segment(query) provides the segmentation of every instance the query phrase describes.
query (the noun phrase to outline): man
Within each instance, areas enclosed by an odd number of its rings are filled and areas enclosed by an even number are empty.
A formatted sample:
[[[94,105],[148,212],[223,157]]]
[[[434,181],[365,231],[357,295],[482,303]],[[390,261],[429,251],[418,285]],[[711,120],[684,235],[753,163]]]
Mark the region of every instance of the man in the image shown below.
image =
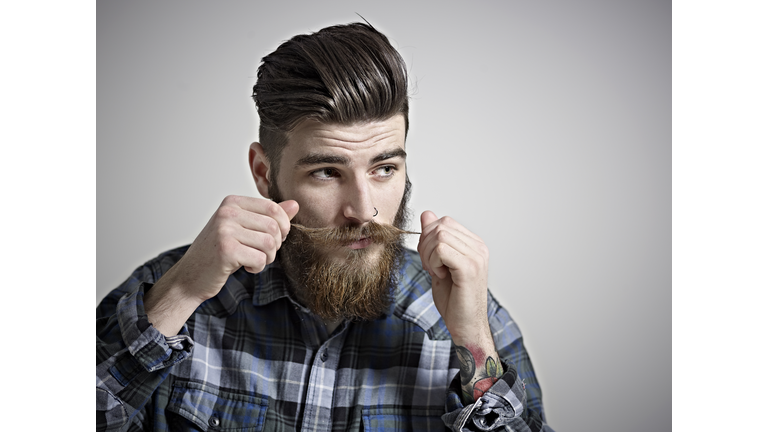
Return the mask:
[[[292,38],[263,60],[253,92],[260,117],[260,142],[250,145],[249,161],[258,192],[272,200],[227,196],[192,245],[169,251],[136,270],[130,278],[102,301],[97,311],[97,428],[101,430],[382,430],[461,430],[482,429],[545,430],[540,390],[517,326],[486,289],[488,252],[482,240],[452,219],[423,212],[417,252],[403,248],[410,183],[407,176],[405,142],[408,129],[407,75],[404,61],[383,35],[367,24],[350,24]]]

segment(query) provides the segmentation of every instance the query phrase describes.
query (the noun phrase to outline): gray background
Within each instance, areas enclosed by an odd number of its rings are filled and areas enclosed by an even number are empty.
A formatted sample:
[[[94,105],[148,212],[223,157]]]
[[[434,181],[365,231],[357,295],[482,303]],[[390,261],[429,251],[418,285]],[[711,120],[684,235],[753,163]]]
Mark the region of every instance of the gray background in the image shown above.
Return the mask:
[[[389,37],[408,63],[412,79],[411,128],[407,143],[409,173],[414,184],[414,228],[418,228],[418,214],[427,209],[453,217],[483,238],[491,250],[489,286],[521,327],[543,389],[548,422],[558,431],[671,431],[671,6],[669,1],[429,2],[278,2],[100,1],[97,5],[97,302],[145,261],[170,248],[191,242],[226,194],[258,196],[247,166],[248,145],[257,138],[258,119],[250,95],[259,59],[295,34],[315,31],[327,25],[356,21],[358,12]]]

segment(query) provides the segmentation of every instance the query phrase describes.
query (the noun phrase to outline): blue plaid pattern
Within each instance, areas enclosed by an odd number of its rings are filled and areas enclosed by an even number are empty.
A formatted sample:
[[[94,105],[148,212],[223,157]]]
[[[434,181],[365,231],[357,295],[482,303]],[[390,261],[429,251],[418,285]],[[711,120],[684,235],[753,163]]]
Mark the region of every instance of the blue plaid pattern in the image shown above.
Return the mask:
[[[176,336],[166,338],[149,323],[143,307],[143,294],[186,253],[188,246],[166,252],[137,269],[123,284],[103,299],[97,310],[97,361],[96,370],[97,430],[206,430],[260,431],[265,430],[363,430],[382,431],[505,430],[528,431],[550,430],[543,422],[541,392],[517,324],[489,293],[489,322],[506,373],[477,403],[467,406],[461,402],[458,375],[459,365],[449,333],[432,300],[430,276],[422,269],[417,252],[406,250],[400,268],[395,300],[388,312],[378,320],[345,322],[329,335],[320,319],[289,297],[286,277],[276,262],[254,275],[242,269],[233,274],[217,296],[202,304]]]

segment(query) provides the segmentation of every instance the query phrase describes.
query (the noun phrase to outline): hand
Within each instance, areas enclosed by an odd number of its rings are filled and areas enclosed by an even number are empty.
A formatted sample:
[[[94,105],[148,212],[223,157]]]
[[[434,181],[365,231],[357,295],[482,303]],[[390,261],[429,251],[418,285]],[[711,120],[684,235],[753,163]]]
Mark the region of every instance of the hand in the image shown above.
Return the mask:
[[[424,267],[432,276],[432,285],[434,302],[454,340],[457,345],[484,343],[486,349],[489,342],[493,348],[487,316],[487,283],[489,252],[482,239],[449,217],[438,218],[432,211],[426,211],[421,216],[422,233],[419,240],[418,250]]]
[[[290,221],[298,212],[299,206],[296,201],[290,200],[279,203],[264,199],[239,196],[227,196],[185,254],[149,291],[144,299],[146,312],[151,323],[166,336],[175,335],[198,306],[203,302],[217,295],[230,275],[242,267],[252,273],[258,273],[268,264],[274,261],[277,252],[290,229]]]
[[[449,217],[438,218],[432,211],[426,211],[421,216],[422,231],[418,248],[424,268],[432,277],[432,294],[436,306],[451,334],[459,361],[463,400],[467,403],[471,403],[484,394],[501,376],[503,372],[490,330],[487,315],[487,281],[489,253],[487,247],[480,238]]]
[[[277,252],[290,229],[290,221],[299,210],[298,202],[291,200],[279,203],[264,199],[239,196],[227,196],[177,265],[183,269],[189,295],[204,301],[218,294],[229,276],[241,267],[252,273],[258,273],[268,264],[274,261]]]

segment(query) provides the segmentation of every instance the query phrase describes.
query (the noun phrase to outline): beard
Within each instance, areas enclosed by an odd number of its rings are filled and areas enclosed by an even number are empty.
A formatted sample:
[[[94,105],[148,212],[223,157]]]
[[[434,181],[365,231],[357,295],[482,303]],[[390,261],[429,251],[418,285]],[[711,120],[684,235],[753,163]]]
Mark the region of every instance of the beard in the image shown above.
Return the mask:
[[[411,183],[406,175],[405,189],[393,225],[376,223],[372,221],[367,224],[325,228],[307,228],[301,225],[313,226],[312,221],[304,221],[294,218],[294,224],[276,256],[290,281],[292,293],[300,302],[325,321],[340,319],[363,320],[372,320],[380,317],[387,311],[393,302],[397,277],[397,273],[404,248],[404,229],[410,216],[406,206],[410,196]],[[367,238],[372,241],[368,247],[356,250],[348,249],[343,259],[333,254],[362,238]],[[274,202],[283,202],[275,181],[271,178],[269,193]]]

